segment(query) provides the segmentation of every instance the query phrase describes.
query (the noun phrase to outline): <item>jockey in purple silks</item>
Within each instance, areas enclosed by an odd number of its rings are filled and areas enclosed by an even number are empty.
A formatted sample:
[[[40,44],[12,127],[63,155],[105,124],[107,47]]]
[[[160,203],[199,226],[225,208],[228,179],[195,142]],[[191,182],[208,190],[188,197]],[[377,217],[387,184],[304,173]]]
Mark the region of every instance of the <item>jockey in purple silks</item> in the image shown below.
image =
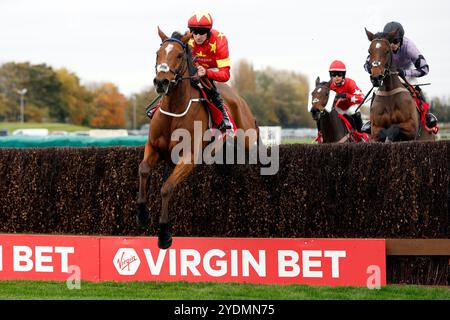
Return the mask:
[[[422,77],[428,74],[429,70],[429,66],[424,57],[413,42],[408,38],[404,36],[405,32],[403,26],[397,22],[388,22],[384,28],[383,33],[387,34],[388,33],[397,31],[397,35],[390,43],[393,54],[393,61],[401,78],[409,78],[409,79]],[[435,127],[437,124],[437,118],[432,113],[426,113],[426,123],[429,128]],[[370,73],[369,57],[364,66],[365,70]],[[370,130],[370,125],[369,123],[364,126],[363,131]],[[415,89],[420,92],[420,88],[416,85]]]

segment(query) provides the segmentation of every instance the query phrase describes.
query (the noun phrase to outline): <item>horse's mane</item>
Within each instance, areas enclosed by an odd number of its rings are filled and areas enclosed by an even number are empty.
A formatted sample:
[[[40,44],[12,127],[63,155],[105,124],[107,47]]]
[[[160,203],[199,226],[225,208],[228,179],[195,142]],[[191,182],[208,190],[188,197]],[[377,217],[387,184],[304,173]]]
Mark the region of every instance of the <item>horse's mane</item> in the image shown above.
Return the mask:
[[[388,37],[388,33],[380,32],[379,32],[374,35],[374,39],[384,39],[389,40]]]
[[[192,51],[190,45],[186,45],[187,60],[188,66],[189,74],[191,77],[197,73],[197,68],[194,66],[192,58]],[[176,31],[172,33],[171,38],[178,39],[176,40],[181,40],[184,35],[177,31]]]

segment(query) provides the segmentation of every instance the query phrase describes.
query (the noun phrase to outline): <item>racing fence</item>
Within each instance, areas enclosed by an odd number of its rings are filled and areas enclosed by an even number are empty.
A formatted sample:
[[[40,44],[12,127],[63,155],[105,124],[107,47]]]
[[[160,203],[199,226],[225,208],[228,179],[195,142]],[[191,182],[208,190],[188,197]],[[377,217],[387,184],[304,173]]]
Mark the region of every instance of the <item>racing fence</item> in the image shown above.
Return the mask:
[[[450,234],[449,191],[450,141],[433,142],[410,142],[391,144],[299,145],[280,146],[278,174],[270,176],[261,176],[259,165],[198,165],[194,171],[176,190],[170,207],[173,236],[279,238],[373,238],[398,239],[448,239]],[[153,223],[144,231],[137,229],[134,216],[138,189],[138,167],[143,155],[143,147],[90,147],[86,148],[54,148],[34,149],[0,148],[0,233],[13,233],[139,236],[157,234],[157,223]],[[443,248],[444,254],[436,255],[428,254],[392,255],[387,258],[387,283],[450,284],[448,248]],[[157,218],[161,208],[160,188],[172,170],[168,164],[160,164],[152,171],[148,206],[153,217]]]

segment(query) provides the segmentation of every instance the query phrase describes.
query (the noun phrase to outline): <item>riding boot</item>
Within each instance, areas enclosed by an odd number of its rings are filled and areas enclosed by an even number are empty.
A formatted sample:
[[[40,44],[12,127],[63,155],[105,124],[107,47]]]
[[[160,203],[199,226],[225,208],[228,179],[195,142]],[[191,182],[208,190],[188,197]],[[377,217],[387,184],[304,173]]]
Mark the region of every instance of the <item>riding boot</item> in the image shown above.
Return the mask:
[[[428,112],[425,116],[426,122],[427,127],[431,129],[437,126],[437,121],[438,123],[437,117],[433,114]]]
[[[354,128],[359,132],[361,132],[361,129],[363,124],[360,112],[356,112],[356,113],[352,115],[352,118],[354,122],[355,126]]]
[[[218,128],[219,130],[223,130],[232,129],[232,125],[225,108],[224,102],[221,96],[215,87],[209,92],[208,96],[216,107],[221,111],[223,115],[223,119],[221,123]]]
[[[320,121],[318,121],[320,120],[316,121],[317,127],[318,132],[322,132],[321,131]]]
[[[369,134],[370,136],[371,132],[371,122],[369,121],[367,122],[362,126],[361,131],[363,133]]]
[[[347,114],[344,114],[344,116],[349,122],[352,127],[355,128],[355,124],[354,120],[352,116]]]

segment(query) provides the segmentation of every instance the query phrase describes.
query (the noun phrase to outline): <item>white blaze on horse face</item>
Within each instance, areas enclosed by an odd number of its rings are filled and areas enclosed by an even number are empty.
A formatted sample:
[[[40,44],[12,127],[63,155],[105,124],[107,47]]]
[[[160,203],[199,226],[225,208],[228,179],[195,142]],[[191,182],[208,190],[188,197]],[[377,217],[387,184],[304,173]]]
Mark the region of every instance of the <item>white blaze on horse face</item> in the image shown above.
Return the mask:
[[[317,92],[320,93],[322,90],[322,88],[319,88]]]
[[[164,72],[166,73],[170,71],[170,69],[168,65],[166,64],[168,63],[164,63],[157,65],[156,69],[157,71],[158,72]]]
[[[173,44],[168,44],[165,49],[167,55],[169,55],[169,54],[172,50],[174,46]]]
[[[381,43],[377,43],[376,45],[376,49],[380,49],[382,47]]]

